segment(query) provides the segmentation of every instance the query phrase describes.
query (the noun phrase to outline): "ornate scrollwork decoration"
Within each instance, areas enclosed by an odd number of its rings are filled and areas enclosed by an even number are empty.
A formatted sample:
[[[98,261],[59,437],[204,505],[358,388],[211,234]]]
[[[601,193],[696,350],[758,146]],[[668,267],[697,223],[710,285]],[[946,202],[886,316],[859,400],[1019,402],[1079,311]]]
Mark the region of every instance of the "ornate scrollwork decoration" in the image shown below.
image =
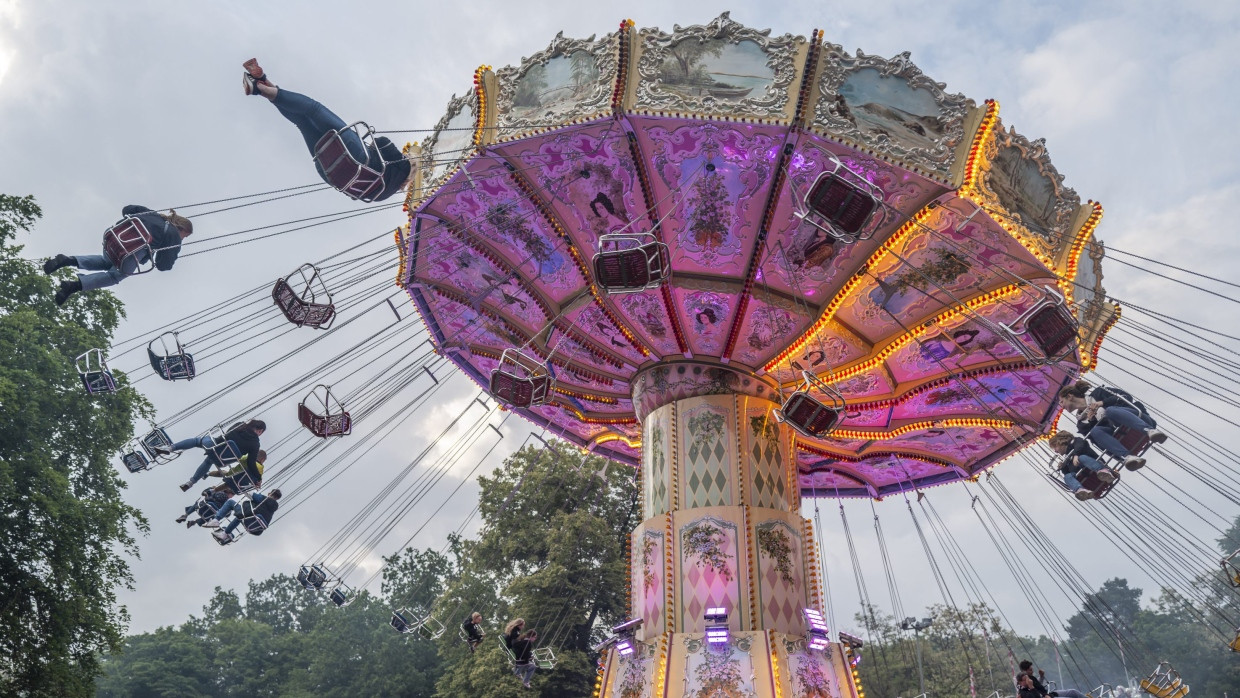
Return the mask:
[[[930,79],[911,61],[909,51],[888,59],[858,51],[856,56],[850,56],[839,45],[825,44],[823,69],[819,78],[820,97],[814,108],[813,125],[828,132],[832,137],[869,149],[885,159],[901,164],[906,163],[922,169],[938,179],[946,179],[954,160],[956,148],[965,136],[964,125],[965,117],[976,104],[963,95],[945,92],[945,84]],[[870,103],[850,105],[847,96],[840,92],[850,78],[865,70],[875,70],[880,78],[895,78],[901,80],[912,90],[926,92],[938,109],[938,115],[915,114],[887,105]],[[867,114],[857,116],[859,110],[866,110]]]
[[[1051,161],[1043,138],[1031,141],[1011,128],[1003,131],[1001,121],[996,127],[995,136],[987,142],[977,189],[988,208],[999,208],[991,214],[1003,228],[1019,228],[1026,240],[1035,243],[1046,256],[1053,258],[1060,248],[1072,243],[1071,229],[1073,218],[1080,205],[1080,197],[1074,190],[1064,185],[1064,175],[1060,174]],[[1038,184],[1031,177],[1039,178],[1049,189],[1050,201],[1042,203],[1032,200],[1030,186]]]
[[[799,70],[795,57],[806,38],[789,34],[774,38],[770,38],[770,30],[751,29],[731,19],[727,11],[708,24],[683,27],[675,24],[671,35],[653,28],[641,30],[642,49],[638,67],[637,105],[639,109],[775,119],[787,119],[786,111],[791,97],[790,91]],[[750,95],[759,88],[727,83],[728,76],[720,74],[725,80],[718,80],[705,70],[690,72],[690,56],[677,56],[673,49],[683,42],[697,42],[695,48],[700,49],[709,42],[721,42],[716,46],[737,46],[743,42],[755,43],[766,57],[763,67],[772,74],[759,94]],[[669,81],[664,69],[667,60],[680,62],[685,74],[679,81]],[[762,76],[733,76],[737,78],[766,79]]]
[[[546,49],[520,61],[519,66],[507,66],[496,72],[499,90],[495,103],[498,140],[507,141],[547,128],[549,124],[563,124],[571,121],[592,118],[609,112],[619,66],[619,32],[613,32],[596,41],[593,35],[585,39],[566,38],[560,31]],[[589,58],[569,66],[574,83],[555,87],[544,92],[568,91],[566,97],[542,102],[543,95],[527,85],[528,93],[522,93],[522,81],[532,77],[531,71],[544,69],[553,59],[562,58],[571,62],[577,60],[577,53]]]
[[[478,111],[477,95],[472,91],[460,96],[453,95],[449,103],[445,115],[438,121],[431,136],[426,139],[421,152],[421,159],[418,164],[423,173],[422,186],[423,192],[431,192],[442,184],[463,162],[473,154],[474,132],[444,130],[468,108],[471,127]],[[448,134],[462,134],[468,136],[462,139],[455,138],[449,139],[463,141],[460,145],[449,148],[440,154],[440,142],[448,138]]]

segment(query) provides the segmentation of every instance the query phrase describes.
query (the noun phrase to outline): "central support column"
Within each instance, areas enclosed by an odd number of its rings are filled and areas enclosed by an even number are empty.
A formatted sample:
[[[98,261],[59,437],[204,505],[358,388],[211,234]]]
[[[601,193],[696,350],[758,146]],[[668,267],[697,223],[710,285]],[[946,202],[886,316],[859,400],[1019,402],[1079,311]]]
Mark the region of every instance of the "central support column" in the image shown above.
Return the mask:
[[[619,698],[691,696],[854,696],[851,672],[837,646],[830,653],[806,651],[804,608],[822,609],[822,591],[810,522],[799,517],[800,492],[796,474],[793,432],[772,418],[778,395],[772,384],[721,366],[679,363],[657,366],[640,375],[634,386],[634,404],[643,423],[641,481],[644,520],[631,534],[630,580],[631,616],[644,620],[631,655],[608,654],[598,693]],[[704,640],[707,608],[724,608],[728,615],[729,643],[708,646]]]

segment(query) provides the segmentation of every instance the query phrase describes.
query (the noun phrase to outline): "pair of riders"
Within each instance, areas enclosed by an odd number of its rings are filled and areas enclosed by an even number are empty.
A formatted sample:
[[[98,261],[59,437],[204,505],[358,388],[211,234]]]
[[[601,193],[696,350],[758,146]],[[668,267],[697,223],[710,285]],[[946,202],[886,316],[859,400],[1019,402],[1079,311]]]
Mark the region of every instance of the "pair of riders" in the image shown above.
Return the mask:
[[[518,618],[509,623],[505,628],[504,642],[511,652],[514,660],[513,673],[521,679],[525,688],[531,688],[530,682],[537,667],[533,658],[533,651],[537,643],[538,636],[535,630],[525,630],[525,620]]]
[[[320,103],[304,95],[279,88],[269,80],[254,58],[244,63],[243,86],[246,94],[266,97],[282,115],[297,127],[312,155],[316,155],[318,142],[331,132],[336,131],[352,159],[382,173],[382,183],[368,200],[382,201],[403,190],[411,179],[412,165],[389,139],[379,136],[368,144],[339,117]],[[152,263],[158,271],[171,271],[181,248],[182,241],[193,233],[193,222],[173,211],[163,215],[144,206],[130,205],[122,208],[122,216],[140,219],[151,238],[149,254],[145,249],[119,261],[119,267],[105,254],[71,256],[59,253],[44,263],[43,270],[49,275],[64,267],[73,267],[82,271],[74,279],[62,281],[55,295],[56,305],[62,305],[74,294],[113,286],[137,272],[140,265]],[[314,167],[325,183],[332,184],[316,158]]]
[[[1141,434],[1151,443],[1164,443],[1168,436],[1157,428],[1157,424],[1144,405],[1119,388],[1096,387],[1085,381],[1078,381],[1061,389],[1058,395],[1061,405],[1064,409],[1077,415],[1077,432],[1086,438],[1064,431],[1057,431],[1050,439],[1050,448],[1063,457],[1060,468],[1065,483],[1078,499],[1086,500],[1095,496],[1093,491],[1083,487],[1077,475],[1082,468],[1094,473],[1105,483],[1114,482],[1116,474],[1100,462],[1099,455],[1090,445],[1096,446],[1129,470],[1136,470],[1146,465],[1146,460],[1133,452],[1115,434],[1121,428]]]

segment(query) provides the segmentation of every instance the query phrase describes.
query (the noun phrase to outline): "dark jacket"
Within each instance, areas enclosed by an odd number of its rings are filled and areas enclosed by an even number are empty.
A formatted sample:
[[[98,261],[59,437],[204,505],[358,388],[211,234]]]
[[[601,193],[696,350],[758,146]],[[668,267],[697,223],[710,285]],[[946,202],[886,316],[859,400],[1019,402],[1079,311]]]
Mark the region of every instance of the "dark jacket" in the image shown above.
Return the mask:
[[[1036,675],[1032,671],[1026,673],[1032,680],[1033,688],[1031,696],[1048,696],[1048,690]],[[1021,697],[1025,696],[1025,693],[1021,692]]]
[[[155,267],[161,271],[171,270],[176,260],[180,250],[182,241],[179,230],[160,215],[148,208],[138,205],[127,205],[122,210],[122,216],[133,216],[139,219],[145,226],[152,237],[152,248],[155,253]]]
[[[521,630],[518,626],[504,636],[504,641],[506,646],[512,649],[514,645],[521,633]]]
[[[472,620],[472,615],[464,621],[461,626],[465,633],[471,640],[480,641],[484,638],[481,629]]]
[[[1074,464],[1072,461],[1073,457],[1082,455],[1097,459],[1098,455],[1086,439],[1076,435],[1073,439],[1068,451],[1063,457],[1060,467],[1061,472],[1066,473],[1075,473],[1081,466]],[[1035,682],[1038,680],[1034,677]]]
[[[1128,393],[1122,389],[1103,387],[1093,388],[1086,396],[1089,401],[1102,403],[1105,408],[1118,407],[1130,409],[1136,412],[1141,418],[1149,423],[1153,423],[1144,405],[1137,401]],[[1077,431],[1082,434],[1086,433],[1099,423],[1097,419],[1080,417],[1078,421]]]
[[[520,639],[513,642],[512,649],[517,664],[529,664],[531,661],[534,642],[528,639]]]
[[[398,147],[388,138],[380,136],[375,139],[376,150],[369,150],[369,166],[377,170],[382,166],[383,176],[383,189],[373,200],[380,201],[389,198],[401,190],[411,171],[411,165]]]
[[[260,493],[255,493],[250,496],[254,504],[254,514],[269,524],[272,520],[279,506],[278,500]]]
[[[242,423],[227,431],[224,438],[236,444],[238,451],[238,458],[245,456],[248,464],[258,464],[259,452],[261,447],[259,437],[249,428]],[[250,474],[256,483],[261,481],[261,477],[255,472]],[[247,467],[247,473],[251,469]]]

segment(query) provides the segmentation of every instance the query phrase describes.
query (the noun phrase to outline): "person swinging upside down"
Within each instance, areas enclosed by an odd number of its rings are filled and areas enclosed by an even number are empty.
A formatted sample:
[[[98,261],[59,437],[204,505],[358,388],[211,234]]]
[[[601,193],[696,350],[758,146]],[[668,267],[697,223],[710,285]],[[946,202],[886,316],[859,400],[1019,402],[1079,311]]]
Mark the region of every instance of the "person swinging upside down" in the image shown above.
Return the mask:
[[[372,147],[367,147],[360,136],[339,117],[325,106],[311,98],[276,86],[269,80],[255,58],[244,63],[243,85],[246,95],[259,95],[268,99],[282,115],[298,128],[312,156],[317,156],[320,141],[331,132],[338,132],[347,150],[354,160],[382,174],[382,184],[364,196],[365,201],[382,201],[402,190],[410,179],[412,165],[388,138],[381,136],[374,139]],[[316,157],[315,166],[320,177],[328,184],[335,185],[329,178]]]
[[[117,268],[109,257],[104,255],[92,255],[70,256],[58,254],[44,263],[43,270],[49,275],[64,267],[72,267],[97,273],[85,274],[79,273],[77,279],[61,282],[55,296],[56,305],[62,305],[72,295],[79,292],[96,290],[118,284],[127,276],[135,275],[139,265],[152,262],[144,249],[141,253],[125,258],[122,268]],[[140,205],[127,205],[122,210],[122,216],[138,218],[151,236],[150,247],[154,254],[154,268],[163,271],[171,270],[180,251],[182,240],[193,233],[192,221],[173,212],[164,215]]]

